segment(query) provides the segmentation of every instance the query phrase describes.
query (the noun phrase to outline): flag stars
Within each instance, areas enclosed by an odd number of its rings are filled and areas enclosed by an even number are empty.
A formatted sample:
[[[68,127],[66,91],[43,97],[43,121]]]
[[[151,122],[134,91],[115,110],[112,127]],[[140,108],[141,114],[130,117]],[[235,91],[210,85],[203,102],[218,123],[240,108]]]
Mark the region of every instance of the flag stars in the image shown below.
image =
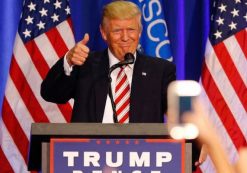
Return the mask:
[[[61,8],[61,3],[63,3],[58,1],[58,0],[56,0],[55,4],[54,2],[55,9]]]
[[[37,25],[39,29],[39,30],[44,29],[45,29],[45,22],[44,24],[41,20]]]
[[[214,32],[214,34],[216,38],[216,39],[221,38],[222,38],[222,32],[221,32],[217,30],[215,34]]]
[[[49,3],[50,3],[50,0],[44,0],[44,4]]]
[[[30,37],[31,37],[31,31],[27,29],[23,32],[23,33],[25,37],[25,38]]]
[[[233,11],[231,11],[231,12],[233,16],[234,17],[239,16],[239,10],[236,10],[235,7]]]
[[[237,3],[241,3],[241,0],[235,0],[236,5]]]
[[[47,16],[47,14],[48,10],[47,10],[43,8],[41,8],[43,9],[38,12],[41,14],[41,17],[46,16]]]
[[[220,17],[215,21],[219,24],[217,25],[223,25],[224,23],[224,19]]]
[[[59,21],[59,15],[56,15],[54,12],[53,16],[50,17],[53,19],[53,22]]]
[[[237,23],[235,23],[232,21],[230,25],[227,26],[229,26],[231,30],[237,29],[236,25],[237,27]]]
[[[28,7],[30,11],[34,10],[35,12],[36,8],[36,4],[34,4],[31,2],[28,6]]]
[[[25,19],[27,23],[27,26],[29,24],[33,24],[33,20],[34,18],[29,16]]]
[[[71,14],[70,13],[70,9],[68,5],[65,10],[67,15]]]
[[[243,19],[244,17],[247,23],[247,12],[245,16],[243,16]]]
[[[225,11],[226,12],[227,5],[225,5],[222,3],[220,7],[218,7],[222,13],[223,12]]]

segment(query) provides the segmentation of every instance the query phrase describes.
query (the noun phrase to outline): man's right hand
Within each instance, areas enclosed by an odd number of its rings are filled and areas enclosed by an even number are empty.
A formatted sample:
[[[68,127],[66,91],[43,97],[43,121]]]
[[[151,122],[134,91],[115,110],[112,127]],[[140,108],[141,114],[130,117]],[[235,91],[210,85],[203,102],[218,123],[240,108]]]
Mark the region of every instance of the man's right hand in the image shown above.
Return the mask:
[[[79,42],[70,50],[69,51],[66,57],[67,61],[70,66],[75,65],[83,65],[85,62],[88,56],[90,50],[89,49],[86,45],[88,43],[89,39],[89,35],[87,32],[84,36],[84,38]]]

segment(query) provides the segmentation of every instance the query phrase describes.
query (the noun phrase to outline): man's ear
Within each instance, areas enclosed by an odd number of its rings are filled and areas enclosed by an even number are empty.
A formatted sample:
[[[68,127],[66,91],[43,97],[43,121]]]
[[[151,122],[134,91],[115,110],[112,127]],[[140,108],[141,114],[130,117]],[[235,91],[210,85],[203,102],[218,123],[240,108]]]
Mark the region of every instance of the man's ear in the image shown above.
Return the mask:
[[[106,41],[107,40],[106,36],[106,32],[103,27],[104,26],[100,25],[100,29],[101,35],[104,41]]]

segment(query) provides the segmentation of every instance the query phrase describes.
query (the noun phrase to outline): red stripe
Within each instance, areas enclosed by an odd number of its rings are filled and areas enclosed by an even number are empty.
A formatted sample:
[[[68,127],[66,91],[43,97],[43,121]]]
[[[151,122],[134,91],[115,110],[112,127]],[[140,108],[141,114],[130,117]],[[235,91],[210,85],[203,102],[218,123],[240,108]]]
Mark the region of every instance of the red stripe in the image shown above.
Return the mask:
[[[222,122],[232,141],[236,148],[237,149],[238,149],[243,146],[246,146],[246,141],[244,136],[233,116],[231,111],[227,105],[224,99],[216,85],[206,65],[205,64],[203,68],[202,79],[202,83],[205,90],[213,106]]]
[[[115,89],[115,91],[116,93],[125,81],[127,78],[125,74],[124,75],[120,81],[119,81],[122,71],[123,73],[123,68],[121,68],[117,76],[116,84],[117,82]]]
[[[14,173],[14,172],[5,155],[3,151],[2,150],[1,145],[0,148],[0,162],[1,168],[0,169],[0,173]]]
[[[120,80],[115,89],[115,92],[119,92],[118,91],[125,82],[127,82],[127,77],[125,74],[122,79],[121,78],[121,82]]]
[[[25,46],[30,55],[30,57],[32,60],[32,61],[36,68],[43,80],[46,77],[47,73],[49,70],[49,66],[43,57],[39,49],[36,44],[33,40],[30,41],[25,44]]]
[[[10,69],[10,75],[12,79],[16,86],[16,87],[26,106],[33,118],[35,122],[49,122],[44,111],[43,110],[40,105],[33,93],[24,75],[18,65],[16,61],[14,55],[12,58],[12,61]]]
[[[244,29],[242,30],[236,34],[235,35],[236,38],[244,54],[246,59],[247,59],[247,33],[246,29]]]
[[[15,115],[10,106],[8,102],[4,96],[3,104],[3,108],[2,109],[3,113],[2,117],[6,127],[11,135],[13,140],[21,154],[26,163],[27,163],[27,158],[29,142],[19,123],[15,116]],[[26,115],[22,115],[20,116],[24,116]],[[32,123],[30,122],[29,122],[27,123]]]
[[[43,80],[46,76],[48,71],[49,71],[49,67],[44,58],[35,42],[32,40],[25,44],[25,45],[36,68]],[[58,105],[58,107],[62,113],[67,122],[69,122],[71,118],[71,115],[72,109],[69,103],[62,105]]]
[[[115,104],[118,104],[120,100],[124,97],[129,90],[129,85],[126,86],[126,87],[122,92],[115,100]]]
[[[117,115],[118,115],[129,105],[130,101],[129,97],[124,103],[125,104],[121,104],[123,105],[117,110]]]
[[[46,32],[46,34],[52,45],[58,56],[59,57],[63,57],[68,50],[68,49],[63,39],[57,29],[55,27]]]
[[[67,21],[73,33],[74,33],[74,30],[73,27],[74,29],[73,24],[71,18],[68,18]]]
[[[242,104],[245,109],[246,112],[247,110],[247,89],[238,71],[231,58],[231,57],[228,52],[227,49],[223,43],[220,43],[216,45],[215,44],[214,49],[216,54],[227,76],[232,85]]]
[[[71,118],[72,108],[70,104],[68,103],[64,104],[57,104],[58,107],[62,113],[66,121],[66,122],[70,122]]]
[[[119,123],[124,123],[127,118],[128,120],[129,115],[129,112],[125,112],[127,113],[119,120]]]
[[[192,172],[194,173],[202,173],[202,171],[201,170],[198,166],[195,171]]]

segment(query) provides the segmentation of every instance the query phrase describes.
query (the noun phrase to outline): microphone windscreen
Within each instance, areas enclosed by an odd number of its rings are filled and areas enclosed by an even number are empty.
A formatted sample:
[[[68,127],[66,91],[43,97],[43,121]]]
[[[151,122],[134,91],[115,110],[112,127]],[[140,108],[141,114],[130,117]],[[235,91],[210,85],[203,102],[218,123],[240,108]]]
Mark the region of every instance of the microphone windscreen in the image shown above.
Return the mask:
[[[131,53],[126,53],[124,57],[125,61],[127,61],[133,63],[134,61],[134,55]]]

